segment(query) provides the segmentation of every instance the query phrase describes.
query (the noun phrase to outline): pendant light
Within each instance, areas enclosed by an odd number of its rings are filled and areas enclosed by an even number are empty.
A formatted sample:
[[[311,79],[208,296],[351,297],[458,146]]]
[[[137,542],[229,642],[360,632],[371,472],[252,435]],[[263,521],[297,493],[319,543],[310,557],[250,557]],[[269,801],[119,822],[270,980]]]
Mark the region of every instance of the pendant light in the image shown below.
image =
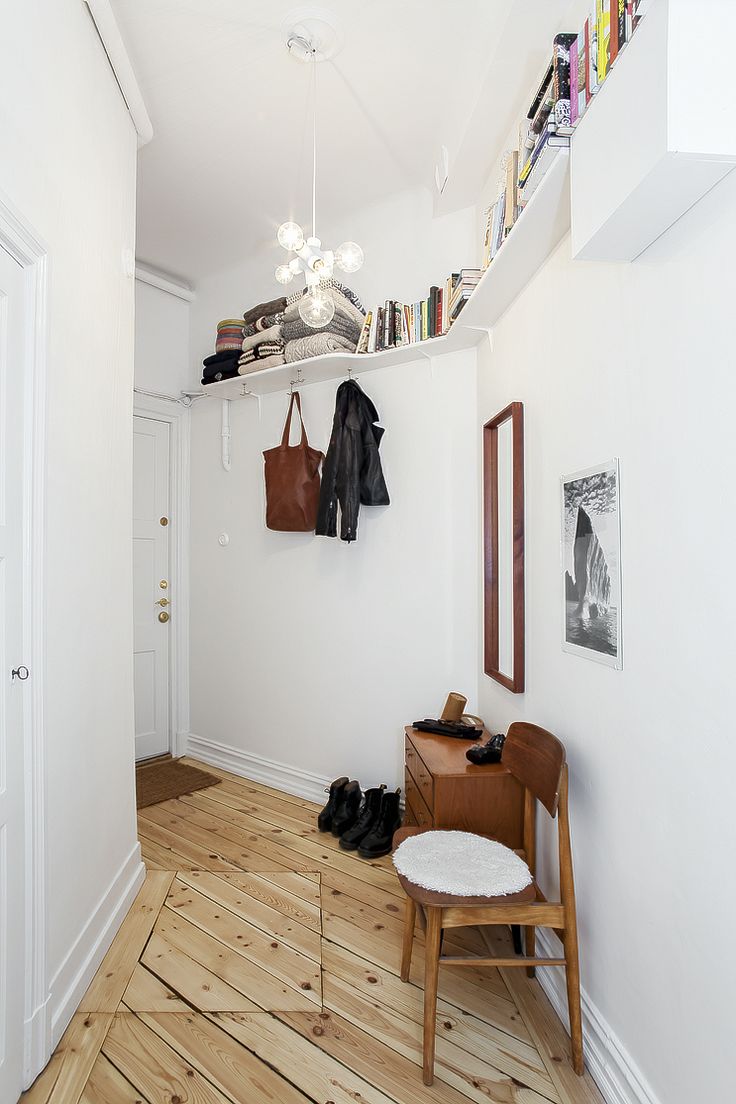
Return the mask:
[[[322,249],[322,243],[316,235],[317,120],[316,81],[317,48],[312,40],[293,34],[287,42],[288,49],[297,56],[312,63],[313,131],[312,214],[312,235],[306,238],[300,225],[292,221],[283,222],[277,232],[278,243],[288,252],[295,254],[288,263],[282,263],[274,270],[278,283],[286,284],[302,272],[306,283],[306,292],[299,301],[299,314],[306,325],[315,329],[324,328],[331,320],[335,312],[334,301],[322,283],[331,280],[335,266],[348,274],[358,271],[363,263],[363,251],[357,243],[347,240],[334,251]]]

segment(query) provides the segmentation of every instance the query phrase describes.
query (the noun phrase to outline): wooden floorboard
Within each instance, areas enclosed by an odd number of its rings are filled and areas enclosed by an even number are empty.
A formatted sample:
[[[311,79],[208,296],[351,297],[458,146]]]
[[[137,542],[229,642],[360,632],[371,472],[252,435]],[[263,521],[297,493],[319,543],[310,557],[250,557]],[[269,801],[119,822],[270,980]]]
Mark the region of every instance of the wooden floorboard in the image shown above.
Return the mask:
[[[602,1104],[591,1078],[576,1078],[569,1063],[569,1039],[537,982],[518,970],[469,969],[440,971],[435,1085],[427,1089],[421,1081],[423,934],[417,929],[410,983],[403,984],[398,977],[404,898],[389,857],[367,862],[341,849],[337,838],[316,831],[317,804],[188,759],[222,779],[218,786],[140,810],[139,829],[147,879],[45,1071],[21,1100],[31,1104],[321,1104]],[[458,929],[445,937],[449,953],[486,954],[488,940],[508,955],[508,933]]]

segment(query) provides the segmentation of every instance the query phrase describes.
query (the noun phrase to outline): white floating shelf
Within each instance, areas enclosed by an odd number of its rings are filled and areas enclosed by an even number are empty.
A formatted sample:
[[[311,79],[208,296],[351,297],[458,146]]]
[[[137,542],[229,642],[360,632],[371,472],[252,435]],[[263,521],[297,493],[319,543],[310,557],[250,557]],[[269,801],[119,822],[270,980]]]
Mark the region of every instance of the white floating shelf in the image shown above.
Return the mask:
[[[732,42],[736,33],[736,4],[731,0],[655,0],[647,5],[645,16],[583,117],[572,138],[571,163],[572,254],[575,259],[620,262],[633,261],[736,165],[736,132],[733,125],[733,83],[729,64],[720,64],[719,45]]]
[[[204,386],[203,393],[212,398],[234,399],[286,390],[294,380],[303,385],[346,377],[349,369],[357,375],[374,369],[398,365],[475,346],[497,322],[531,280],[570,228],[569,173],[569,155],[567,149],[560,149],[545,176],[447,335],[367,354],[335,353],[277,366]]]

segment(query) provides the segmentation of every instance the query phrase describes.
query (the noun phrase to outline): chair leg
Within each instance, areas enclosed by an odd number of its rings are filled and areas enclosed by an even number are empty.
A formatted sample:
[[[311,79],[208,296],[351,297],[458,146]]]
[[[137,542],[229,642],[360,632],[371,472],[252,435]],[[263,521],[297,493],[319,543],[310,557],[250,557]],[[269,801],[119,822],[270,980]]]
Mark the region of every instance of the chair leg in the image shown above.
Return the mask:
[[[527,926],[525,929],[525,947],[527,957],[534,957],[536,953],[536,928],[533,926]],[[528,966],[526,969],[527,976],[531,978],[535,977],[535,966]]]
[[[406,897],[405,911],[400,978],[402,982],[408,982],[410,975],[416,913],[416,904],[412,898]]]
[[[583,1076],[584,1070],[583,1043],[581,1013],[579,963],[576,931],[574,927],[565,931],[563,940],[566,964],[565,968],[573,1064],[574,1071],[579,1076]]]
[[[427,928],[425,944],[424,1013],[423,1044],[423,1080],[425,1085],[433,1085],[434,1075],[436,1012],[442,913],[440,908],[427,908]]]
[[[515,924],[510,926],[513,946],[515,954],[520,956],[523,952],[521,933],[521,927]]]

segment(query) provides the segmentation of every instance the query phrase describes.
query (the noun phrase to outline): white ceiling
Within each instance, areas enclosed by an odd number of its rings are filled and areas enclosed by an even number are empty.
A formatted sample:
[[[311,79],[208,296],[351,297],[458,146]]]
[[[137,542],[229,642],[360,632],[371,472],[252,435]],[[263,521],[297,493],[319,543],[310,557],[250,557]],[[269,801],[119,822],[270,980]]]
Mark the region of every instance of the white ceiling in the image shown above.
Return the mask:
[[[138,256],[142,261],[193,282],[207,273],[234,264],[273,238],[275,227],[288,216],[308,224],[311,199],[311,129],[310,66],[291,57],[285,44],[288,16],[321,9],[295,6],[291,0],[115,0],[113,6],[153,123],[154,139],[140,151],[138,197]],[[488,144],[477,149],[472,181],[485,179],[517,107],[509,93],[508,58],[510,48],[518,55],[517,83],[532,84],[564,2],[555,0],[335,0],[328,11],[344,43],[336,56],[318,65],[318,209],[329,209],[331,220],[404,189],[433,186],[434,168],[443,142],[453,154],[467,144],[468,121],[481,100],[488,103]],[[467,187],[458,194],[458,203],[467,200]],[[537,48],[526,54],[525,40]],[[494,83],[494,69],[505,76]]]

